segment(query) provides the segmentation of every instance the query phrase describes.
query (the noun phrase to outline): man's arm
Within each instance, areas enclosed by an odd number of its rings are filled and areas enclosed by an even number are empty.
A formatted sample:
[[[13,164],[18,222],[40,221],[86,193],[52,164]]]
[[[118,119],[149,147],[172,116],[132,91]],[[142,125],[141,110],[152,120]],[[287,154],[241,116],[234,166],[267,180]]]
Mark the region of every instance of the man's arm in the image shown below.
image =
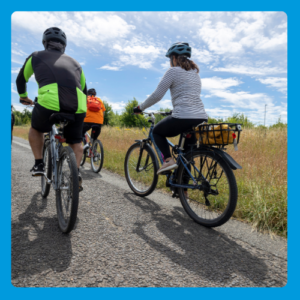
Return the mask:
[[[20,98],[26,99],[27,98],[28,100],[27,86],[26,86],[29,79],[33,74],[32,59],[32,53],[26,60],[17,77],[16,82],[17,89],[19,94]]]
[[[87,88],[85,76],[83,70],[81,72],[81,76],[80,81],[81,87],[84,94],[87,95]]]

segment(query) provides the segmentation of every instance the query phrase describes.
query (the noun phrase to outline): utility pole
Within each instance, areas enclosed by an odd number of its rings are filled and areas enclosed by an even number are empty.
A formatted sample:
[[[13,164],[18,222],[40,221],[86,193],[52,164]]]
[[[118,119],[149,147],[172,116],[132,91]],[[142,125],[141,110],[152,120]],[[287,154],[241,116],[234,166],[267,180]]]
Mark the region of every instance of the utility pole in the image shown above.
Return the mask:
[[[264,126],[266,126],[266,108],[267,104],[265,104],[265,109],[264,122]]]

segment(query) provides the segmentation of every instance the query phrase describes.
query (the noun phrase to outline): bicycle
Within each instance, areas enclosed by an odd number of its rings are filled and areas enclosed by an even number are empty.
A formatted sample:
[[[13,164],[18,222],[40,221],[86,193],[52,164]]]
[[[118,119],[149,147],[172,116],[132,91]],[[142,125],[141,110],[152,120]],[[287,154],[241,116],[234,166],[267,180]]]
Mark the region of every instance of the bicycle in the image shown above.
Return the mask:
[[[75,155],[71,147],[62,145],[65,141],[63,134],[66,125],[75,121],[75,115],[63,113],[55,113],[51,115],[50,120],[53,124],[51,131],[44,135],[43,155],[43,159],[45,167],[45,171],[44,176],[41,177],[41,184],[42,188],[41,195],[45,198],[49,195],[51,184],[56,194],[56,206],[59,226],[62,232],[68,233],[73,229],[76,222],[79,200],[79,186],[77,165]],[[57,129],[54,123],[59,123],[59,127]]]
[[[228,221],[233,214],[236,207],[238,195],[236,180],[232,170],[243,168],[229,155],[225,151],[224,145],[220,146],[208,145],[188,145],[192,148],[185,153],[183,146],[187,137],[196,131],[191,130],[180,135],[178,145],[173,145],[168,139],[168,143],[172,149],[172,155],[177,162],[178,168],[173,171],[168,171],[161,173],[167,177],[166,182],[166,186],[170,188],[172,192],[172,197],[180,198],[181,203],[184,209],[191,219],[197,223],[207,227],[214,227],[219,226]],[[158,178],[157,171],[159,168],[159,162],[163,164],[163,158],[161,152],[155,144],[152,131],[153,131],[156,114],[169,115],[172,113],[150,113],[144,112],[150,119],[151,125],[148,137],[141,140],[135,140],[135,143],[128,150],[125,158],[124,167],[126,179],[129,186],[134,193],[139,196],[144,197],[152,193],[157,185]],[[231,124],[232,127],[236,126],[234,131],[238,133],[238,140],[241,129],[240,124]],[[150,146],[154,145],[154,149]]]
[[[90,135],[86,131],[85,136],[86,141],[89,145],[89,148],[88,148],[84,151],[80,166],[83,166],[87,157],[90,158],[91,165],[92,169],[95,173],[99,173],[102,168],[104,159],[104,153],[103,146],[100,140],[95,140],[91,139]]]

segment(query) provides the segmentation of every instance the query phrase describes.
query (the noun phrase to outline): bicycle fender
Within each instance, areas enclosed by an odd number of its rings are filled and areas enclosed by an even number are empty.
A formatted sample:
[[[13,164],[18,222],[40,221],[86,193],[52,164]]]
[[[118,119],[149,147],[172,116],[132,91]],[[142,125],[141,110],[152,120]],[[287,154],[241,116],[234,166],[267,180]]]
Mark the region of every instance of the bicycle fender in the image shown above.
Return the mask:
[[[242,169],[242,167],[227,153],[219,149],[215,148],[212,150],[218,155],[223,158],[226,162],[231,168],[231,169],[235,170],[238,169]]]

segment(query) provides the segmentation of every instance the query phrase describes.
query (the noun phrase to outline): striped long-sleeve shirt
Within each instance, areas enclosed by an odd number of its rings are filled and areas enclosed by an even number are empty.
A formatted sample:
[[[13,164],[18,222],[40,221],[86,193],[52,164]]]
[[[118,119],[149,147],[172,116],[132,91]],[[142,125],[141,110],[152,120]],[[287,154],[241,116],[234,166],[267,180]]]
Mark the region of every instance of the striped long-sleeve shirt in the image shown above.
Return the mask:
[[[204,106],[200,98],[201,88],[201,80],[199,74],[194,70],[187,71],[179,67],[173,67],[169,68],[161,80],[158,86],[154,92],[140,105],[140,109],[144,110],[149,107],[161,100],[169,88],[171,95],[173,108],[172,117],[182,119],[207,119],[208,117],[205,111]]]

